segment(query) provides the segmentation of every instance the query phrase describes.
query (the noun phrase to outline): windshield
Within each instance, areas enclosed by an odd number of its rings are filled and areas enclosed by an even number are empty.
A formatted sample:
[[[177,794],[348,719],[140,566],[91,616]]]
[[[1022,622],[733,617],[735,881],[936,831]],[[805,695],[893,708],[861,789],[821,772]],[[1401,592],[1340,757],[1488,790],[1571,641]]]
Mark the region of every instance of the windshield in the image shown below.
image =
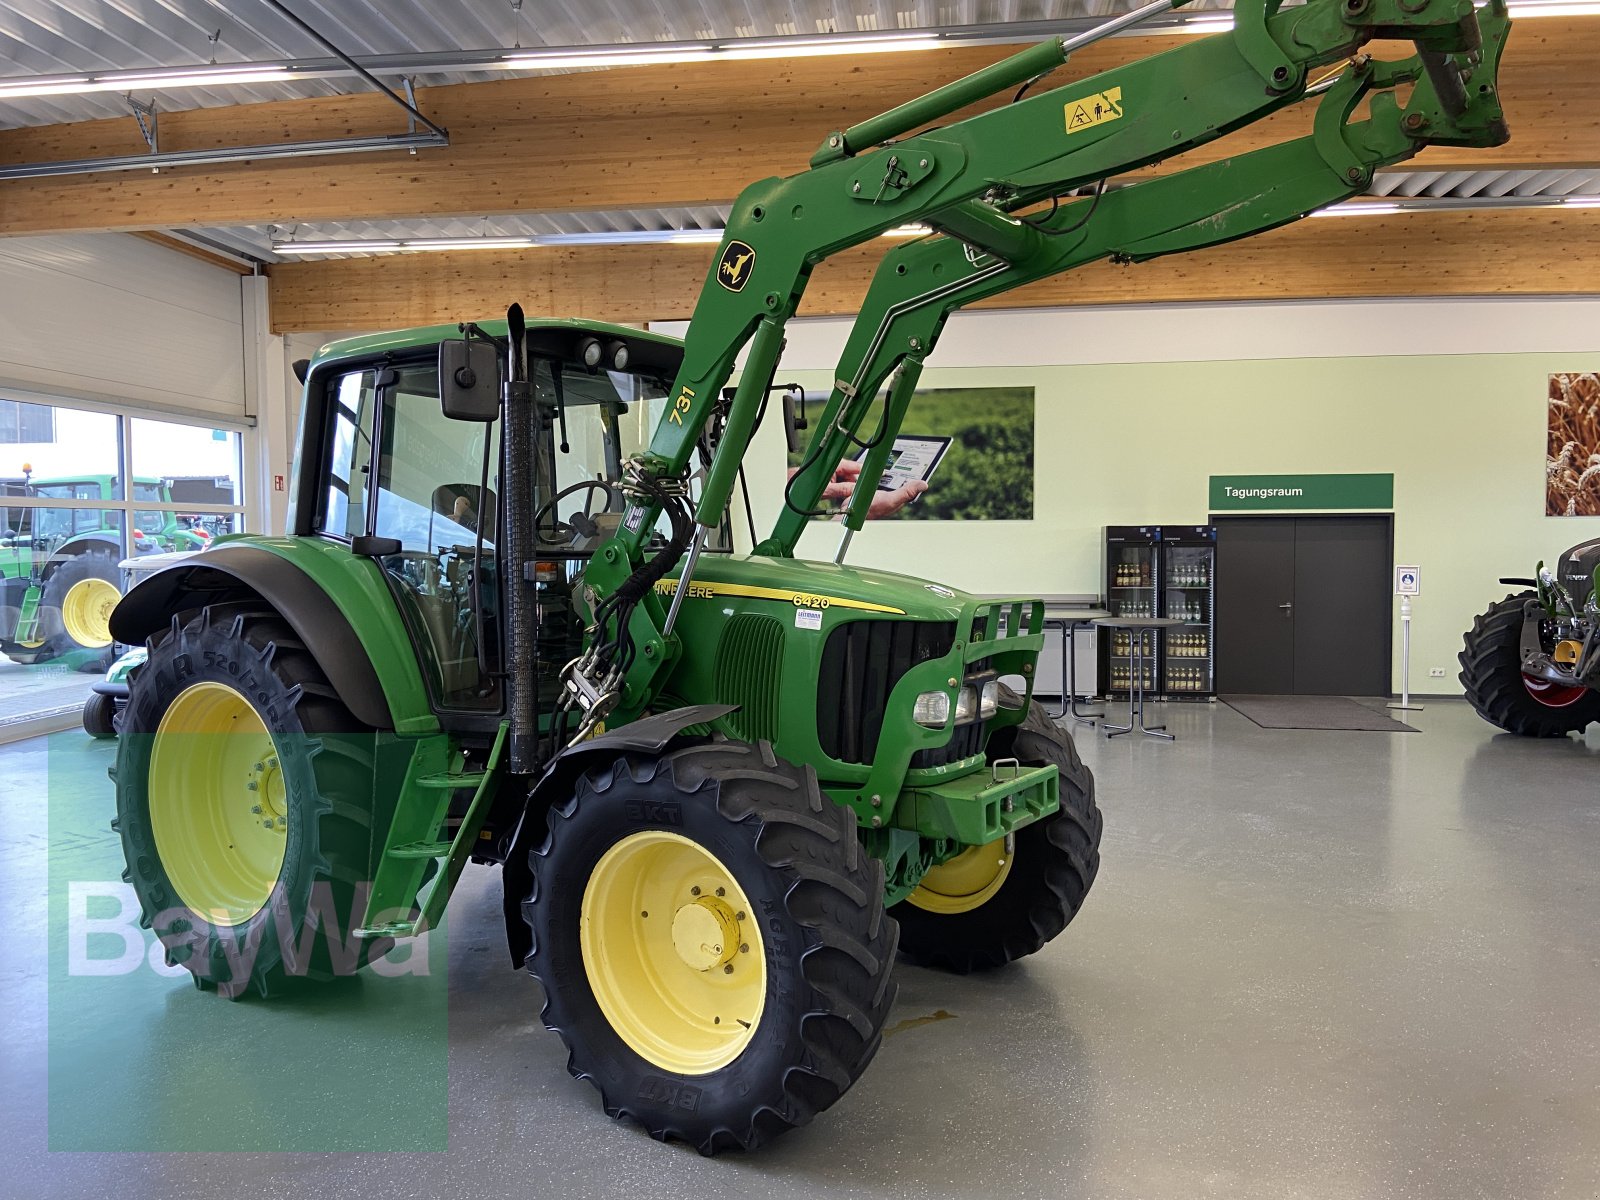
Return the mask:
[[[147,533],[158,533],[163,530],[170,514],[160,512],[145,511],[133,513],[133,520],[136,528]],[[138,482],[134,483],[134,500],[146,502],[159,502],[163,500],[162,489],[159,484]]]
[[[613,535],[628,504],[618,486],[625,461],[646,451],[667,403],[669,381],[621,372],[589,372],[567,364],[560,371],[560,388],[549,360],[538,360],[531,368],[537,396],[545,404],[556,405],[558,394],[565,407],[565,437],[558,416],[553,437],[542,452],[539,474],[542,495],[555,495],[554,504],[541,507],[538,520],[540,544],[547,546],[570,537],[574,516],[581,527],[588,519],[596,524],[594,537],[575,539],[575,549]],[[732,550],[727,523],[707,540],[707,550]],[[671,535],[670,520],[664,513],[657,519],[656,532],[662,539]]]
[[[105,523],[101,512],[89,510],[57,509],[35,509],[32,513],[32,535],[37,538],[67,539],[76,531],[98,528]],[[106,492],[99,480],[73,480],[31,484],[29,491],[39,498],[85,500],[101,500]]]
[[[666,388],[663,382],[615,372],[590,373],[566,365],[560,369],[559,389],[552,362],[539,360],[532,371],[537,395],[548,403],[564,402],[565,432],[563,437],[559,414],[554,438],[548,450],[552,461],[543,464],[554,482],[554,512],[545,514],[540,525],[548,530],[552,522],[569,523],[573,515],[621,514],[626,506],[619,488],[597,486],[601,481],[613,485],[620,479],[623,462],[646,447],[652,427],[664,404]]]

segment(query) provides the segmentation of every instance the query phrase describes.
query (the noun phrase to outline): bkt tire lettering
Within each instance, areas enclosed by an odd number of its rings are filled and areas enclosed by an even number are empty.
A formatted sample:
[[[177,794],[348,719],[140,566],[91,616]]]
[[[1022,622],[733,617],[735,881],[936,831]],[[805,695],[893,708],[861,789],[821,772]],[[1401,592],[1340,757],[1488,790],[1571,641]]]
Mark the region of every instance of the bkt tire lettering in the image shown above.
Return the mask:
[[[639,800],[626,802],[624,809],[627,820],[672,825],[682,825],[681,809],[679,803],[668,801]]]

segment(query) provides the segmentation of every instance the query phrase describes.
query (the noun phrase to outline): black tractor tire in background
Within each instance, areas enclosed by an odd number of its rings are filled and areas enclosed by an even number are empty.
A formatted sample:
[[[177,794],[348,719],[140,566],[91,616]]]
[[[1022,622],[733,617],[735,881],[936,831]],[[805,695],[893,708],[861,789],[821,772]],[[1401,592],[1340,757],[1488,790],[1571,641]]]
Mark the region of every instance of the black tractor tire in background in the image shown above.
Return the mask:
[[[1009,870],[995,893],[976,907],[960,912],[935,912],[919,906],[914,899],[906,899],[890,910],[901,926],[901,951],[922,965],[963,974],[998,967],[1035,952],[1061,933],[1077,914],[1097,874],[1102,824],[1091,770],[1081,761],[1070,734],[1052,720],[1042,705],[1034,701],[1023,722],[991,737],[986,755],[991,763],[1014,757],[1024,766],[1057,765],[1060,776],[1058,811],[1018,830]],[[1002,687],[1002,706],[1021,704],[1021,697]]]
[[[90,579],[104,580],[121,592],[121,575],[115,554],[106,550],[89,550],[65,559],[52,569],[46,578],[40,600],[41,630],[46,636],[46,646],[53,659],[75,651],[77,668],[86,672],[103,672],[111,665],[115,648],[109,643],[99,647],[83,645],[73,637],[62,617],[62,608],[68,594],[74,586]]]
[[[1565,703],[1553,704],[1540,700],[1530,689],[1521,670],[1521,640],[1526,603],[1537,596],[1532,590],[1509,595],[1475,618],[1457,658],[1462,668],[1458,677],[1470,704],[1487,722],[1518,736],[1550,738],[1581,730],[1600,718],[1600,693],[1589,690],[1563,697]]]
[[[594,1084],[609,1116],[634,1120],[658,1140],[681,1139],[705,1155],[731,1148],[748,1150],[809,1121],[849,1089],[877,1051],[896,990],[891,979],[898,930],[884,910],[884,868],[861,847],[854,815],[823,795],[813,771],[778,759],[768,744],[718,740],[672,748],[658,757],[627,755],[591,771],[578,782],[572,799],[550,813],[546,842],[530,854],[534,886],[522,909],[534,937],[527,968],[544,986],[543,1022],[567,1044],[569,1073]],[[580,920],[587,889],[604,876],[607,851],[663,830],[712,855],[747,899],[758,927],[765,968],[765,1006],[735,1058],[704,1073],[677,1073],[633,1049],[603,1010],[581,945]]]
[[[363,914],[370,872],[373,732],[350,713],[305,645],[278,614],[246,604],[226,604],[174,618],[170,629],[149,639],[149,658],[133,679],[121,723],[116,764],[117,817],[112,826],[120,835],[128,867],[123,876],[140,900],[143,927],[153,929],[166,948],[167,962],[188,968],[199,985],[236,999],[251,988],[265,997],[290,976],[322,980],[353,973],[393,948],[390,939],[357,940],[352,930]],[[185,906],[164,867],[151,819],[151,761],[162,717],[185,691],[201,683],[222,683],[245,698],[270,735],[282,775],[286,816],[284,857],[270,898],[258,913],[237,925],[216,924]],[[216,803],[251,803],[242,783],[221,791]]]
[[[92,693],[85,703],[82,714],[82,724],[85,732],[94,739],[110,739],[116,736],[115,719],[117,708],[116,698],[110,695],[101,693]]]

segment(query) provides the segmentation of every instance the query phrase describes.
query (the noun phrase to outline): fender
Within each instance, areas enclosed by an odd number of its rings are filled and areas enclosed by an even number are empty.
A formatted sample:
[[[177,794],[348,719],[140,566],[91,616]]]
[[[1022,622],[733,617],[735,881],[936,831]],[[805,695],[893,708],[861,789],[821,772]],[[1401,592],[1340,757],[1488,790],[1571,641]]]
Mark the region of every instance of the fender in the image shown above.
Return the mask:
[[[341,604],[330,579],[313,577],[312,563],[254,541],[226,543],[153,573],[130,590],[112,612],[111,631],[116,641],[136,646],[169,624],[176,612],[259,597],[287,621],[327,675],[343,702],[360,721],[375,728],[406,733],[425,733],[437,730],[437,722],[429,709],[413,650],[406,641],[403,654],[385,654],[381,672],[371,643],[383,634],[382,607],[369,603],[359,632]],[[385,590],[383,596],[390,619],[398,628],[399,617]]]
[[[736,710],[737,705],[705,704],[679,708],[637,720],[621,728],[570,746],[557,755],[531,790],[502,868],[504,914],[513,967],[522,968],[532,947],[531,933],[521,913],[521,905],[534,884],[529,859],[534,840],[545,836],[544,812],[570,795],[577,778],[598,763],[608,761],[630,751],[658,755],[683,738],[684,729],[714,721]]]
[[[49,552],[44,569],[49,570],[59,565],[59,561],[84,554],[102,550],[107,552],[119,563],[124,557],[119,546],[101,533],[83,533],[66,540]]]

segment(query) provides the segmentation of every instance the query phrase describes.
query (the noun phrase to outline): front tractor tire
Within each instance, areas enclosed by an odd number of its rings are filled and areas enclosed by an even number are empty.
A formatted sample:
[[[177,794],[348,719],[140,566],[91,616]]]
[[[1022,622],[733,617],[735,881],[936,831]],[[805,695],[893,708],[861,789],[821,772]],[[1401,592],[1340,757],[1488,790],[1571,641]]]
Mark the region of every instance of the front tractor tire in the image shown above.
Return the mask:
[[[1078,912],[1098,872],[1102,818],[1095,802],[1093,774],[1080,758],[1069,733],[1054,724],[1041,704],[1033,701],[1024,722],[994,735],[987,751],[991,762],[1013,757],[1026,766],[1056,764],[1060,775],[1060,809],[1018,830],[1009,853],[1003,840],[969,848],[927,872],[917,888],[891,911],[901,927],[901,950],[919,964],[962,974],[996,968],[1037,951],[1062,932]]]
[[[1471,706],[1488,722],[1515,735],[1540,738],[1559,737],[1583,729],[1600,717],[1600,693],[1580,686],[1565,687],[1526,676],[1521,671],[1521,639],[1527,602],[1537,597],[1532,590],[1507,596],[1476,617],[1457,658],[1462,668],[1459,678]]]
[[[40,600],[46,654],[52,658],[75,653],[76,666],[83,671],[104,671],[110,664],[113,648],[109,623],[111,613],[121,598],[120,575],[115,554],[105,550],[89,550],[61,561],[47,577]]]
[[[342,704],[317,663],[286,622],[273,613],[228,605],[203,610],[151,639],[148,660],[132,682],[118,738],[116,822],[145,928],[153,928],[165,947],[167,960],[190,970],[198,983],[235,998],[252,988],[264,996],[289,976],[323,979],[350,974],[393,944],[354,938],[368,875],[373,737]]]
[[[687,1141],[703,1154],[756,1147],[829,1107],[850,1087],[876,1052],[894,995],[895,922],[885,914],[883,866],[861,848],[853,815],[824,797],[812,772],[777,759],[769,746],[719,740],[672,749],[658,757],[626,755],[580,778],[571,800],[550,813],[547,841],[530,855],[534,885],[523,909],[534,939],[527,965],[545,989],[543,1020],[569,1048],[569,1073],[595,1084],[608,1115],[635,1120],[655,1138]]]

